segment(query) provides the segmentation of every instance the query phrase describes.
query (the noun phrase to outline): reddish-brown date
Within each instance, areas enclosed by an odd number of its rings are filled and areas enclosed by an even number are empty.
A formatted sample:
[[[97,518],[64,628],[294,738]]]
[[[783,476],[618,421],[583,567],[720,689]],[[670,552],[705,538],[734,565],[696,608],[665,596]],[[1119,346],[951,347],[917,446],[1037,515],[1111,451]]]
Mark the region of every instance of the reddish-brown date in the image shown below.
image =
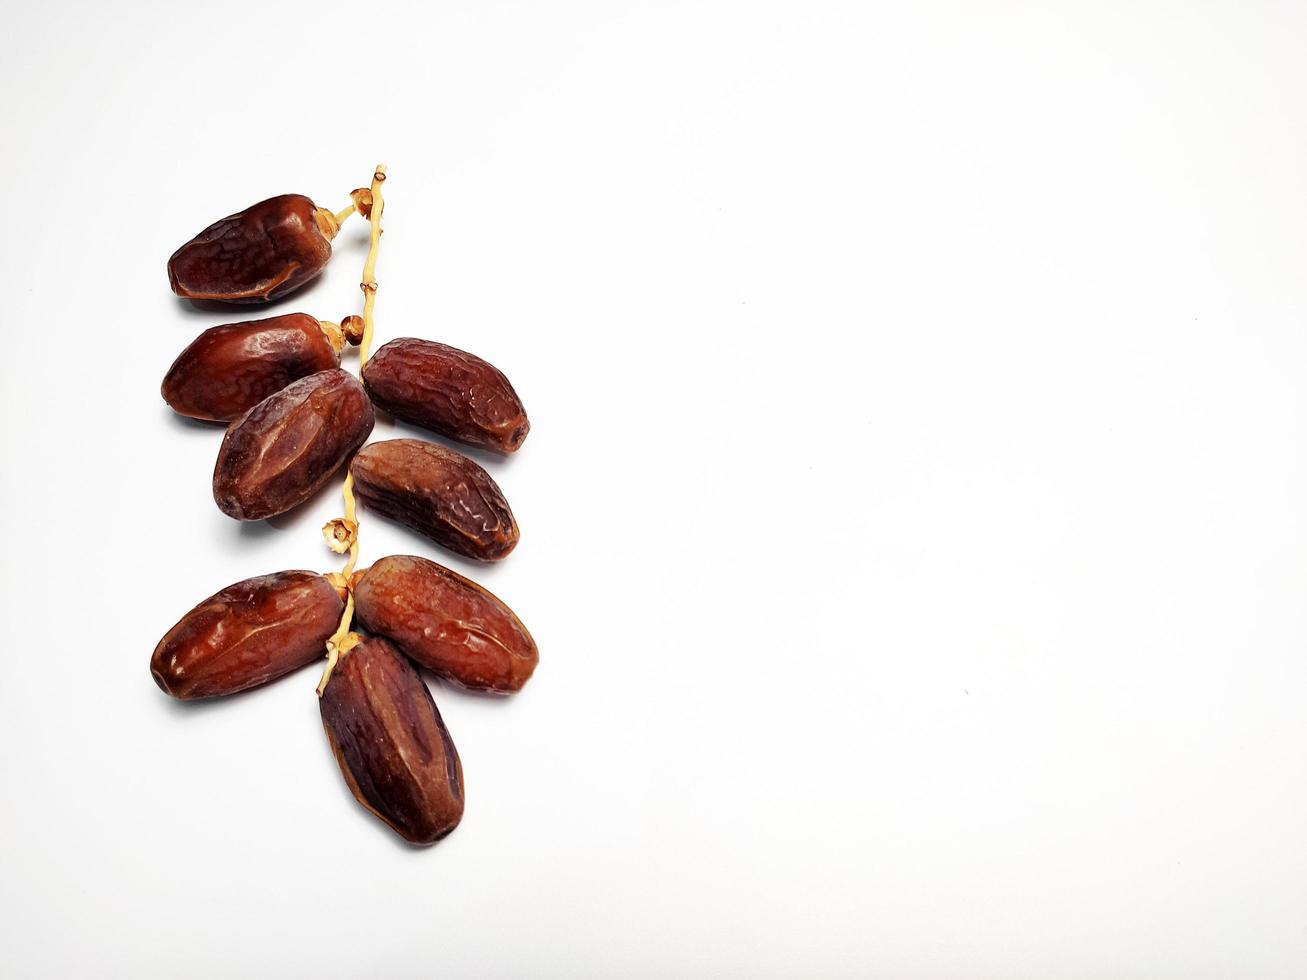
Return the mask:
[[[429,845],[450,833],[460,821],[464,810],[463,775],[458,753],[427,687],[412,666],[384,638],[368,637],[340,657],[319,701],[326,736],[347,783],[356,800],[412,844]]]
[[[209,597],[190,611],[161,639],[151,658],[151,673],[161,689],[177,699],[193,699],[227,695],[267,683],[324,656],[324,643],[335,632],[345,604],[324,576],[308,571],[285,571],[240,581]]]
[[[333,215],[303,195],[289,194],[264,200],[243,211],[215,222],[181,247],[168,259],[169,284],[176,295],[195,300],[214,300],[235,303],[263,303],[306,285],[322,271],[332,254],[331,243],[339,227]]]
[[[350,468],[357,498],[367,507],[413,529],[454,552],[483,562],[504,558],[519,541],[519,529],[499,487],[480,465],[452,450],[416,439],[398,439],[372,443],[355,456]]]
[[[204,331],[179,355],[163,379],[161,394],[169,406],[180,414],[201,420],[228,421],[297,379],[339,366],[339,356],[317,320],[306,314],[296,313],[264,319],[218,325]]]
[[[517,691],[529,680],[538,662],[537,646],[524,625],[502,600],[475,583],[434,562],[415,556],[388,556],[375,563],[360,576],[354,591],[356,617],[366,628],[392,640],[404,654],[422,666],[466,688],[505,694]]]
[[[213,494],[219,509],[237,520],[256,520],[281,514],[304,502],[317,491],[367,438],[374,425],[373,409],[360,383],[345,370],[335,369],[306,376],[269,396],[231,423],[225,434],[213,474]]]
[[[440,343],[414,338],[400,338],[383,345],[367,362],[361,374],[365,387],[376,405],[396,417],[461,442],[502,453],[515,452],[531,428],[523,404],[505,375],[491,364],[474,355]]]

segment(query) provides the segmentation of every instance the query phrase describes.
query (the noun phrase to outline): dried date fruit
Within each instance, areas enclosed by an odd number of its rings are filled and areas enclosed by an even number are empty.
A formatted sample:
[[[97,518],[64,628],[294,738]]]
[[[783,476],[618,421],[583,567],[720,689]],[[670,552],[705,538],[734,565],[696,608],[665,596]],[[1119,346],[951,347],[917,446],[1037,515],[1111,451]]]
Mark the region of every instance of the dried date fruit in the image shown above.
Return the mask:
[[[218,325],[203,332],[178,356],[163,380],[160,393],[173,410],[188,417],[212,421],[229,421],[299,378],[338,367],[340,357],[320,322],[307,314],[295,313],[271,318]]]
[[[342,655],[325,687],[319,703],[326,736],[354,798],[410,843],[428,846],[448,834],[460,823],[464,808],[463,773],[458,753],[427,687],[412,666],[384,638],[366,637]]]
[[[214,300],[235,303],[263,303],[306,285],[320,273],[332,255],[331,242],[340,228],[333,214],[302,195],[288,194],[264,200],[243,211],[215,222],[181,247],[168,260],[169,283],[176,295],[195,300]]]
[[[225,434],[213,475],[214,501],[225,514],[240,520],[256,520],[284,513],[311,497],[367,438],[374,425],[373,409],[360,383],[346,371],[335,369],[306,376],[269,396],[231,423]]]
[[[364,385],[375,404],[396,417],[461,442],[502,453],[512,453],[522,444],[531,427],[520,399],[503,373],[481,358],[448,345],[415,338],[400,338],[383,345],[367,362],[361,375]]]
[[[484,561],[503,559],[519,541],[519,529],[499,487],[484,469],[468,458],[446,448],[415,439],[398,439],[373,443],[358,453],[351,464],[355,495],[366,506],[421,533],[437,543],[463,556]]]
[[[344,609],[344,602],[326,577],[310,571],[285,571],[240,581],[215,594],[187,613],[160,641],[151,658],[151,672],[160,689],[175,698],[192,699],[228,695],[271,681],[323,657],[325,641],[333,634]]]
[[[405,655],[426,668],[468,689],[510,694],[521,689],[536,668],[539,653],[530,633],[507,605],[481,586],[434,562],[415,556],[388,556],[375,563],[360,576],[354,591],[356,616],[366,629],[389,638]]]

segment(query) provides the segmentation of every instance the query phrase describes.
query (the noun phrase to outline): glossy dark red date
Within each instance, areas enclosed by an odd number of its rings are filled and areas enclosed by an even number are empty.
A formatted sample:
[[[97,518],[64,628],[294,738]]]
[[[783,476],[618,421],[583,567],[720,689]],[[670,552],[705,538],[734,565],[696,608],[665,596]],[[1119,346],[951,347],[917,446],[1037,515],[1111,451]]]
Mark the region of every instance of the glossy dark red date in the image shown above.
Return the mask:
[[[304,502],[317,491],[367,438],[374,425],[372,406],[359,382],[346,371],[335,369],[304,377],[261,401],[229,425],[218,455],[213,478],[213,494],[218,507],[229,516],[241,520],[254,520],[276,516]]]
[[[397,417],[463,443],[502,453],[513,453],[521,445],[531,428],[522,402],[504,374],[491,364],[474,355],[447,345],[415,338],[400,338],[383,345],[367,362],[361,377],[374,404]]]
[[[504,496],[493,479],[477,463],[449,449],[416,439],[397,439],[370,444],[356,455],[351,465],[355,494],[363,506],[408,526],[454,552],[483,562],[503,559],[518,543],[520,531]]]
[[[283,296],[307,284],[320,274],[332,255],[331,242],[339,228],[332,214],[303,195],[289,194],[268,199],[210,225],[181,247],[168,260],[168,272],[171,289],[180,297],[236,303],[262,303]]]
[[[460,823],[465,805],[461,760],[428,689],[413,667],[384,638],[368,637],[340,658],[318,702],[326,736],[349,788],[358,801],[411,844],[428,845],[447,835]]]
[[[472,581],[432,561],[417,556],[389,556],[378,561],[364,572],[354,590],[356,616],[369,631],[387,636],[413,661],[466,688],[499,693],[511,693],[520,689],[532,675],[538,662],[537,646],[524,625],[503,601]]]
[[[271,318],[218,325],[202,332],[178,357],[163,380],[161,392],[164,399],[177,413],[200,420],[229,421],[299,378],[339,366],[339,356],[316,318],[299,312]]]
[[[211,596],[189,611],[160,641],[151,658],[151,673],[159,687],[174,698],[191,699],[228,695],[272,681],[325,656],[325,642],[336,629],[345,605],[340,596],[322,575],[307,571],[285,571],[240,581]]]

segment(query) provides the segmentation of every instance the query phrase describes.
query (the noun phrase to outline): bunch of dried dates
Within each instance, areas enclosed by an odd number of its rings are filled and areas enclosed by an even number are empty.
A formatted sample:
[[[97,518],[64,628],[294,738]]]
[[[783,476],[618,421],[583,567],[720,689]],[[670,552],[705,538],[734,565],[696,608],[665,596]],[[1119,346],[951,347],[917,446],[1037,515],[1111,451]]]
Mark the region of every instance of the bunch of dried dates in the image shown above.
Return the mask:
[[[263,304],[299,289],[324,271],[341,223],[357,212],[370,223],[370,245],[362,279],[363,311],[336,324],[299,312],[207,328],[178,356],[162,382],[163,399],[182,416],[226,424],[213,475],[213,498],[221,512],[241,522],[276,517],[304,503],[345,465],[344,514],[322,528],[329,548],[348,557],[342,570],[325,573],[291,570],[259,575],[226,587],[187,612],[163,637],[151,656],[151,673],[162,691],[178,699],[218,698],[265,684],[326,657],[318,694],[325,734],[347,784],[359,803],[412,844],[432,844],[457,827],[464,809],[463,773],[458,753],[418,667],[467,689],[508,695],[521,689],[534,672],[539,655],[530,633],[506,604],[476,583],[425,557],[394,554],[355,571],[359,549],[356,504],[406,526],[442,548],[478,561],[501,561],[519,542],[519,528],[501,490],[485,468],[458,452],[418,438],[368,442],[376,408],[453,441],[503,454],[518,450],[530,429],[522,402],[503,373],[477,356],[431,340],[397,338],[370,355],[385,168],[377,166],[370,187],[353,191],[351,206],[336,214],[301,195],[279,195],[214,223],[179,248],[168,261],[169,282],[178,297],[222,303]],[[359,347],[359,377],[340,367],[346,344]]]

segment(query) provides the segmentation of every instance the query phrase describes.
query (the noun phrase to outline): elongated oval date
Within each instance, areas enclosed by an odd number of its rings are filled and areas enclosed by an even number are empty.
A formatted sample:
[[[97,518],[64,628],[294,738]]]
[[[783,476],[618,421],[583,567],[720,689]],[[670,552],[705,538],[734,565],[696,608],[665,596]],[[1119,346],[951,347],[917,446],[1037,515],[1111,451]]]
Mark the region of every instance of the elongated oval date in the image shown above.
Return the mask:
[[[201,420],[229,421],[301,377],[338,367],[340,358],[317,319],[306,314],[296,313],[264,319],[222,324],[205,330],[179,355],[162,381],[161,394],[169,406],[180,414]]]
[[[369,631],[387,636],[413,661],[466,688],[508,694],[519,690],[533,674],[538,662],[538,649],[528,630],[506,604],[481,586],[434,562],[415,556],[390,556],[377,561],[361,576],[354,590],[356,616]]]
[[[398,439],[372,443],[356,455],[351,465],[355,495],[366,507],[408,526],[454,552],[476,560],[491,561],[505,557],[519,541],[519,529],[499,487],[484,469],[468,458],[446,448],[415,439]]]
[[[322,271],[332,254],[331,243],[339,227],[333,215],[303,195],[289,194],[270,198],[212,224],[182,246],[168,260],[168,272],[171,289],[179,296],[195,300],[214,300],[235,303],[263,303],[291,292],[309,283]]]
[[[161,689],[176,699],[193,699],[227,695],[272,681],[324,656],[324,644],[337,628],[345,603],[324,576],[310,571],[285,571],[240,581],[209,597],[186,614],[159,642],[151,658],[151,673]]]
[[[415,338],[400,338],[383,345],[365,364],[362,381],[375,404],[396,417],[461,442],[502,453],[513,453],[522,443],[531,428],[522,402],[503,373],[481,358],[448,345]]]
[[[383,638],[369,637],[341,656],[319,701],[326,736],[354,798],[411,844],[429,845],[450,833],[460,821],[464,810],[463,773],[458,753],[427,687],[412,666]]]
[[[307,376],[269,396],[231,423],[225,434],[213,475],[213,494],[220,510],[238,520],[256,520],[284,513],[311,497],[367,438],[374,425],[373,409],[360,383],[345,370],[335,369]]]

